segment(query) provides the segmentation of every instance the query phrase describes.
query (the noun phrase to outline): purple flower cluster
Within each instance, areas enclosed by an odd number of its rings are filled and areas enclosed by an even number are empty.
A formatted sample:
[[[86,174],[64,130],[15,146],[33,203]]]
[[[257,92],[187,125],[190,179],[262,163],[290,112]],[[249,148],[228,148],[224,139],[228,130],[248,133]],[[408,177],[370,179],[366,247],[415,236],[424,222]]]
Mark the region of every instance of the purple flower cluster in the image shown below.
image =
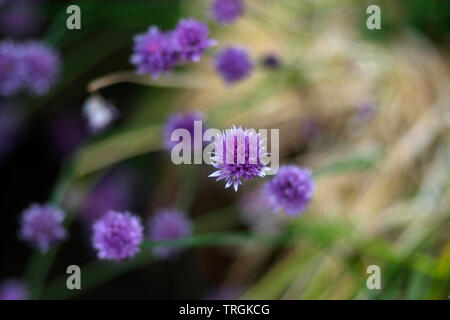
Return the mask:
[[[180,60],[185,61],[198,62],[200,59],[204,51],[210,47],[216,44],[216,40],[209,39],[209,30],[205,23],[197,21],[193,19],[183,19],[178,24],[173,34],[173,38],[180,54]]]
[[[143,227],[140,218],[128,212],[121,213],[119,212],[111,211],[95,222],[93,226],[93,236],[92,240],[94,248],[97,250],[97,255],[99,259],[122,261],[126,260],[132,257],[140,251],[139,247],[143,239]]]
[[[137,35],[134,39],[135,43],[131,59],[131,63],[137,67],[137,72],[141,74],[150,74],[154,79],[158,78],[161,74],[171,71],[177,64],[184,62],[195,62],[199,61],[203,52],[211,46],[215,44],[215,40],[209,39],[209,31],[206,25],[202,22],[197,21],[193,19],[186,19],[180,21],[175,30],[166,32],[161,32],[157,27],[153,26],[145,33]]]
[[[21,226],[19,234],[21,239],[28,242],[45,254],[52,246],[58,243],[67,237],[67,233],[63,225],[64,216],[64,212],[51,205],[43,205],[33,204],[23,212],[21,219]]]
[[[27,90],[33,94],[40,95],[47,93],[56,80],[60,70],[60,60],[59,56],[54,50],[40,42],[30,41],[31,42],[19,43],[6,40],[0,43],[0,70],[3,70],[0,74],[0,95],[11,95],[16,93],[21,90]]]
[[[294,165],[289,165],[287,166],[282,166],[275,177],[266,184],[265,191],[274,210],[282,209],[285,212],[290,215],[296,216],[306,209],[312,197],[314,189],[314,184],[310,170],[301,168]]]
[[[213,18],[218,22],[222,24],[229,24],[235,21],[239,17],[243,14],[245,8],[242,0],[215,0],[211,8],[211,14]]]
[[[29,296],[29,292],[26,286],[20,281],[16,279],[12,278],[4,281],[0,284],[0,300],[27,300]]]
[[[242,129],[241,127],[237,128],[234,125],[232,128],[223,132],[215,141],[215,150],[212,155],[211,159],[211,163],[217,170],[208,177],[217,177],[217,181],[222,180],[226,181],[225,189],[233,185],[236,192],[244,180],[251,180],[258,176],[263,178],[267,169],[266,163],[263,162],[262,157],[266,156],[265,147],[258,134],[252,130]]]
[[[164,209],[156,213],[154,217],[149,223],[149,239],[155,241],[160,241],[176,239],[187,237],[192,233],[192,222],[180,212],[173,209]],[[175,255],[180,252],[180,248],[165,246],[158,246],[153,249],[154,255],[162,259]]]
[[[191,146],[194,146],[194,121],[203,121],[204,117],[200,112],[191,111],[189,112],[182,112],[176,113],[170,116],[165,125],[163,130],[164,140],[164,144],[167,150],[170,150],[181,141],[172,141],[171,136],[174,130],[179,129],[185,129],[190,132],[191,140]],[[202,136],[203,134],[203,127],[202,125]]]
[[[215,68],[216,70],[226,83],[231,84],[242,80],[246,78],[252,73],[253,65],[248,53],[245,49],[238,47],[227,47],[220,52],[217,56],[215,62]]]

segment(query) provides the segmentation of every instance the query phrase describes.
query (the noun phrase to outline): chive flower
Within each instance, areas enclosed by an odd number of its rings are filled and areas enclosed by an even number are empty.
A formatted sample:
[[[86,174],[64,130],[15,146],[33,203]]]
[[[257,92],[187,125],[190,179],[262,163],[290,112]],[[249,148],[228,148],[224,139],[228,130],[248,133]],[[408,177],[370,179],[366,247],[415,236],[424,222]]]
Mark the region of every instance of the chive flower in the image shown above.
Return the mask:
[[[228,47],[224,49],[216,56],[215,63],[215,68],[218,73],[227,84],[232,84],[240,81],[250,76],[253,68],[253,65],[248,53],[244,48],[236,47]]]
[[[108,213],[93,224],[93,235],[92,239],[94,248],[97,250],[97,256],[99,259],[119,261],[124,261],[134,256],[140,251],[139,247],[143,239],[143,228],[141,220],[139,217],[128,212],[123,212],[109,211]]]
[[[258,176],[263,178],[268,169],[266,164],[262,158],[267,155],[263,141],[260,139],[260,135],[253,130],[244,129],[233,126],[231,129],[225,131],[215,139],[215,148],[211,158],[211,163],[217,170],[208,177],[217,177],[216,181],[225,180],[225,188],[232,186],[236,192],[244,180],[251,180]]]
[[[131,63],[135,65],[139,74],[149,74],[154,79],[158,78],[161,74],[169,72],[180,60],[180,54],[171,32],[161,32],[157,27],[153,26],[146,32],[135,36],[133,54],[131,57]]]
[[[216,44],[216,41],[209,38],[209,30],[205,23],[191,19],[184,19],[180,21],[172,35],[174,41],[180,54],[181,60],[185,61],[198,62],[202,56],[203,52],[211,46]]]
[[[193,227],[192,226],[192,222],[181,212],[174,209],[164,209],[157,211],[154,217],[150,220],[148,225],[149,231],[149,239],[153,241],[160,241],[178,239],[187,237],[191,235]],[[161,259],[172,257],[179,253],[182,249],[172,246],[165,246],[162,245],[154,247],[153,254],[157,257]]]
[[[314,189],[314,183],[312,177],[311,171],[294,165],[281,166],[276,176],[265,185],[265,191],[272,207],[276,211],[281,209],[286,213],[293,216],[296,216],[303,212],[307,207],[311,200]]]
[[[44,253],[45,253],[52,247],[67,237],[67,232],[63,226],[63,222],[65,215],[63,211],[51,205],[45,205],[33,204],[23,212],[21,219],[21,227],[19,233],[20,238],[39,250]]]
[[[211,14],[214,20],[221,24],[229,24],[233,22],[243,14],[244,10],[244,4],[242,0],[215,0],[211,8]]]

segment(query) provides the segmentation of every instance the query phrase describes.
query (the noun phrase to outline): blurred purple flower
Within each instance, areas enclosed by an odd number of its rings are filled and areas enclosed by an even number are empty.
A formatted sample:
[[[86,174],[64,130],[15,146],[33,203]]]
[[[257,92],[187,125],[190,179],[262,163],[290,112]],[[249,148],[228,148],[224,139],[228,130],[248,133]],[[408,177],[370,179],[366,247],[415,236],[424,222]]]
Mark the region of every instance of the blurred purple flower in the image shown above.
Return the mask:
[[[64,216],[65,216],[63,211],[51,205],[43,205],[33,204],[23,212],[21,219],[21,226],[19,234],[20,238],[38,249],[45,254],[52,246],[58,243],[67,237],[67,233],[63,225]]]
[[[301,168],[294,165],[290,165],[286,166],[282,166],[275,177],[266,184],[265,191],[274,210],[283,209],[288,215],[296,216],[305,210],[311,200],[314,189],[314,184],[310,170]]]
[[[185,129],[190,132],[191,140],[191,148],[194,148],[194,121],[204,121],[204,116],[200,112],[194,111],[189,111],[187,112],[180,112],[172,114],[167,120],[163,130],[164,140],[164,145],[167,150],[171,150],[174,146],[181,142],[181,138],[177,141],[172,141],[171,138],[172,132],[177,129]],[[202,129],[201,136],[203,136],[203,132],[204,128],[202,122]]]
[[[23,122],[23,116],[21,112],[17,109],[15,105],[4,104],[0,103],[0,162],[7,157],[10,152],[14,146],[21,131]]]
[[[138,35],[134,37],[134,46],[133,53],[130,60],[137,68],[137,72],[141,74],[150,74],[154,80],[164,73],[169,72],[180,61],[180,55],[178,51],[171,32],[162,32],[156,27],[152,26],[147,32]]]
[[[23,67],[21,63],[22,55],[22,51],[20,46],[16,43],[8,40],[0,41],[0,95],[8,96],[14,94],[19,91],[22,87],[23,83]]]
[[[29,292],[27,288],[24,283],[17,279],[11,278],[10,279],[4,280],[0,285],[0,300],[27,300],[29,297]]]
[[[92,222],[102,217],[110,211],[124,211],[131,206],[134,192],[133,191],[133,177],[130,172],[123,170],[117,170],[107,175],[100,180],[86,198],[80,211],[80,217],[87,222]]]
[[[57,52],[53,49],[38,41],[33,41],[22,44],[22,60],[24,72],[24,85],[33,93],[37,95],[42,95],[47,93],[55,82],[60,70],[60,58]]]
[[[252,62],[247,51],[239,47],[227,47],[220,52],[217,56],[215,62],[215,68],[216,70],[226,83],[231,84],[242,80],[246,78],[251,74],[253,67]]]
[[[242,129],[241,127],[237,128],[234,125],[230,130],[226,130],[215,142],[215,150],[212,155],[211,159],[211,163],[217,170],[208,177],[217,177],[217,181],[222,180],[226,181],[225,189],[232,185],[237,192],[238,186],[242,184],[242,180],[251,180],[258,176],[264,178],[267,167],[261,158],[267,155],[263,141],[260,140],[260,135],[252,130]]]
[[[274,70],[279,68],[281,64],[281,62],[279,58],[276,54],[270,53],[265,55],[264,55],[262,59],[262,64],[265,68],[270,70]]]
[[[216,41],[209,38],[209,30],[205,23],[197,21],[193,19],[183,19],[178,24],[172,35],[175,44],[180,53],[180,58],[185,61],[199,62],[203,52],[211,46],[216,44]]]
[[[134,256],[140,251],[139,247],[143,239],[143,226],[139,217],[128,212],[121,213],[119,212],[111,211],[95,222],[93,226],[93,235],[92,239],[94,248],[97,250],[97,255],[99,259],[122,261],[126,260]]]
[[[160,241],[184,238],[190,236],[192,232],[192,222],[180,212],[174,209],[162,209],[155,213],[155,215],[149,222],[148,229],[149,227],[149,239],[153,241]],[[175,255],[180,252],[181,249],[173,246],[158,246],[153,249],[153,254],[160,259],[164,259]]]
[[[222,24],[228,24],[233,22],[244,13],[244,7],[243,0],[215,0],[211,8],[211,14],[213,18],[218,22]]]

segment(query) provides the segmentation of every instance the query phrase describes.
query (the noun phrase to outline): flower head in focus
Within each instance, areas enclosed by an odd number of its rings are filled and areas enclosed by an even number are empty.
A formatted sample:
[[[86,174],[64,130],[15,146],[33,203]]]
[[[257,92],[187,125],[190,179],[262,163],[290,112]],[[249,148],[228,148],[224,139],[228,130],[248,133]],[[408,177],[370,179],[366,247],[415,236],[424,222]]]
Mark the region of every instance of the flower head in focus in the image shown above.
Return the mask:
[[[195,121],[204,121],[204,116],[200,112],[194,111],[189,111],[187,112],[180,112],[172,114],[166,122],[163,130],[164,140],[164,144],[167,150],[171,150],[174,146],[181,142],[181,137],[179,141],[172,141],[171,137],[174,130],[179,129],[185,129],[190,132],[191,140],[190,142],[192,147],[194,147],[194,129]],[[203,132],[204,128],[202,123],[202,130],[201,134],[203,137]]]
[[[220,52],[217,56],[215,62],[215,69],[227,84],[232,84],[242,80],[246,78],[251,74],[253,67],[252,62],[247,51],[239,47],[227,47]]]
[[[93,246],[97,251],[97,255],[99,259],[122,261],[126,260],[134,256],[140,251],[139,247],[143,239],[143,228],[141,220],[139,217],[128,212],[123,213],[114,211],[110,211],[104,216],[98,220],[93,225]]]
[[[44,253],[48,251],[52,246],[58,243],[67,237],[67,233],[63,225],[64,215],[63,211],[51,205],[43,205],[33,204],[23,212],[21,219],[21,226],[19,234],[20,238],[29,243]]]
[[[306,209],[311,199],[315,187],[312,179],[312,175],[309,169],[305,169],[294,165],[289,165],[287,166],[282,166],[275,177],[266,184],[265,191],[274,210],[278,210],[281,209],[288,214],[294,216],[298,215]]]
[[[225,189],[232,185],[237,192],[238,186],[242,184],[242,181],[251,180],[258,176],[263,178],[268,169],[266,163],[261,159],[267,155],[264,143],[260,138],[260,135],[253,130],[244,129],[233,126],[232,128],[223,132],[215,141],[215,150],[212,155],[211,159],[211,163],[217,170],[209,177],[217,177],[217,181],[222,180],[226,181]]]
[[[6,280],[5,280],[1,283],[0,284],[0,300],[27,300],[29,297],[29,292],[27,288],[23,282],[17,279],[11,278]]]
[[[154,80],[162,74],[171,71],[174,66],[180,61],[180,55],[171,32],[162,32],[156,27],[153,26],[145,33],[135,36],[133,54],[131,57],[131,63],[137,67],[137,72],[141,74],[150,74]]]
[[[211,14],[214,20],[222,24],[229,24],[235,21],[239,17],[243,14],[244,10],[244,5],[243,0],[214,0],[211,9]]]
[[[205,23],[191,19],[183,19],[178,24],[172,35],[175,44],[180,53],[181,60],[195,62],[199,61],[204,51],[217,42],[209,38],[209,30]]]
[[[162,241],[182,238],[190,236],[192,232],[192,222],[180,212],[174,209],[164,209],[157,212],[153,218],[149,222],[149,239],[155,241]],[[172,246],[158,246],[153,249],[154,255],[162,259],[172,256],[180,252],[180,249]]]

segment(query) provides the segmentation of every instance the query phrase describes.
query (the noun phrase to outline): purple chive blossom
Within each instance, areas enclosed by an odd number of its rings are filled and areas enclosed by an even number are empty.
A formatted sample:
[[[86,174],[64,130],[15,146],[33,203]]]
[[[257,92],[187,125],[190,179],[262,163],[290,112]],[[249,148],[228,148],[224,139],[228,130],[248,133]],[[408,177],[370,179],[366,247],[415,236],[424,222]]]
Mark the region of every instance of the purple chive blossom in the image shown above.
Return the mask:
[[[93,246],[97,251],[97,255],[99,259],[122,261],[126,260],[134,256],[140,251],[139,247],[143,239],[143,228],[141,220],[139,217],[128,212],[121,213],[114,211],[109,211],[106,215],[95,222],[93,226]]]
[[[175,44],[180,53],[180,58],[184,61],[198,62],[202,56],[203,52],[211,46],[216,44],[216,40],[209,39],[209,30],[205,23],[197,21],[193,19],[185,19],[180,21],[172,35]]]
[[[150,74],[155,80],[163,73],[169,72],[179,61],[179,56],[180,56],[173,38],[172,33],[168,32],[161,32],[158,28],[153,26],[145,33],[135,36],[133,54],[131,57],[131,63],[137,67],[137,72],[141,74]]]
[[[22,86],[23,82],[23,67],[21,63],[21,49],[19,45],[14,42],[5,40],[0,42],[0,95],[8,96],[14,94],[20,90]]]
[[[48,251],[52,247],[67,237],[67,233],[63,225],[64,216],[64,212],[51,205],[43,205],[33,204],[23,212],[21,219],[20,238],[29,243],[44,253]]]
[[[16,279],[11,278],[4,281],[0,284],[0,300],[27,300],[29,297],[29,292],[25,285],[20,281]]]
[[[171,150],[174,146],[181,142],[182,138],[177,141],[172,141],[171,138],[173,131],[177,129],[185,129],[190,132],[191,140],[191,148],[194,148],[194,127],[195,121],[203,121],[204,117],[200,112],[192,111],[187,112],[182,112],[176,113],[170,116],[165,125],[163,130],[164,140],[164,144],[167,150]],[[203,136],[203,124],[201,127],[202,129],[201,136]]]
[[[24,68],[24,85],[33,93],[37,95],[42,95],[47,93],[55,82],[60,70],[60,59],[56,51],[40,42],[35,41],[23,44],[22,61]]]
[[[149,239],[153,241],[160,241],[177,239],[190,236],[192,232],[192,222],[180,212],[173,209],[163,209],[156,213],[154,217],[149,222]],[[161,259],[167,258],[175,255],[180,252],[180,249],[173,246],[158,246],[153,249],[154,255]]]
[[[211,159],[211,163],[217,170],[209,177],[217,177],[217,181],[222,180],[226,181],[225,189],[233,185],[236,192],[243,180],[251,180],[258,176],[263,178],[268,168],[262,158],[266,156],[265,146],[259,135],[253,130],[242,129],[241,127],[237,128],[234,125],[231,129],[224,131],[222,135],[219,135],[215,141],[215,150],[212,155]]]
[[[251,61],[249,55],[246,50],[238,47],[227,47],[220,52],[216,58],[215,63],[215,69],[220,75],[226,83],[231,84],[242,80],[249,76],[251,73],[253,66]]]
[[[282,209],[288,214],[294,216],[298,215],[306,209],[311,199],[314,189],[314,184],[310,170],[301,168],[294,165],[289,165],[287,166],[282,166],[275,177],[266,184],[265,191],[274,210]]]
[[[228,24],[233,22],[244,13],[244,5],[242,0],[215,0],[211,8],[211,14],[213,18],[218,22],[222,24]]]

